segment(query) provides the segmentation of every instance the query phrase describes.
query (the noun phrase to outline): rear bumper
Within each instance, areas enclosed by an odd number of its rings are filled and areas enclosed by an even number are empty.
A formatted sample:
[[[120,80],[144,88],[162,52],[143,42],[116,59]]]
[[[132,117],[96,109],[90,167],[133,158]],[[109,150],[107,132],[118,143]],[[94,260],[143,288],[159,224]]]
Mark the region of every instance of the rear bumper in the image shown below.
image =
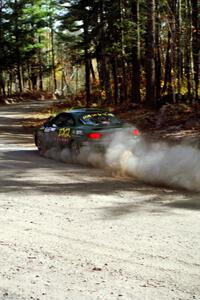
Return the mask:
[[[81,147],[83,150],[87,149],[91,151],[91,150],[97,152],[104,153],[106,150],[109,144],[109,143],[96,142],[92,141],[85,141],[81,143]]]

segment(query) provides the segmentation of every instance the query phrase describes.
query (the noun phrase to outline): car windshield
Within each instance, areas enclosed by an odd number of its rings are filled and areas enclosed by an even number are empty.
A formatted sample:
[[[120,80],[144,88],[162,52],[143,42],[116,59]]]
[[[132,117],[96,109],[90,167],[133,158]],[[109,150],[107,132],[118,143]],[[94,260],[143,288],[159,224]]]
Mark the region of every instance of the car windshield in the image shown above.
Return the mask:
[[[117,125],[122,124],[122,121],[117,118],[114,114],[107,112],[95,112],[93,113],[84,114],[80,116],[80,121],[85,125]]]

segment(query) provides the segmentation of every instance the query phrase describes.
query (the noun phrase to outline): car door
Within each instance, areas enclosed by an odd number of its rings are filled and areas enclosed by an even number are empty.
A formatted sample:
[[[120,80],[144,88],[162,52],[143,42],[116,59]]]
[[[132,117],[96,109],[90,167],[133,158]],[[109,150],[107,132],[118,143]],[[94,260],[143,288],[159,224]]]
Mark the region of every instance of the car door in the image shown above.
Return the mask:
[[[43,142],[46,148],[50,148],[57,145],[58,128],[56,124],[58,119],[59,119],[59,115],[54,118],[52,118],[47,122],[45,123],[42,131],[44,131],[41,133]]]
[[[68,146],[71,140],[71,137],[72,131],[75,125],[75,121],[73,117],[70,113],[62,113],[56,117],[53,121],[51,128],[53,128],[56,130],[52,130],[50,134],[51,134],[51,137],[52,143],[62,148]]]

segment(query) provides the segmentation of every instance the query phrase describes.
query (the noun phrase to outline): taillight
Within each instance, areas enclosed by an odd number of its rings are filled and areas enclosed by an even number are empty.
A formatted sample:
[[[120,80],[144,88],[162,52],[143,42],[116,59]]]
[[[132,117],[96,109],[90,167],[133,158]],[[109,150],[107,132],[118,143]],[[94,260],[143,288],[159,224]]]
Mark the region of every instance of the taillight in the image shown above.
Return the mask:
[[[92,133],[88,133],[87,136],[89,139],[100,139],[102,135],[99,133],[94,132]]]
[[[134,129],[133,131],[133,135],[135,135],[135,136],[139,135],[139,130],[138,129]]]

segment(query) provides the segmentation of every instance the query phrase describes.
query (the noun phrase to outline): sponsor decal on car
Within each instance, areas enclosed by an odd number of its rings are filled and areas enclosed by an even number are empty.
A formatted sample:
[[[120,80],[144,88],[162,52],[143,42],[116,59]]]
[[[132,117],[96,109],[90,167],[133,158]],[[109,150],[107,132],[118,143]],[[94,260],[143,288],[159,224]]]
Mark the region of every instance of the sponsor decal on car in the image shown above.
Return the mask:
[[[83,135],[83,131],[81,130],[74,130],[73,133],[77,135]]]
[[[89,119],[94,117],[105,116],[113,116],[111,117],[115,116],[111,113],[96,113],[92,114],[85,115],[81,118],[84,120],[85,119]]]
[[[64,138],[68,138],[72,135],[70,133],[71,129],[69,128],[62,128],[58,130],[60,131],[59,132],[58,136]]]

